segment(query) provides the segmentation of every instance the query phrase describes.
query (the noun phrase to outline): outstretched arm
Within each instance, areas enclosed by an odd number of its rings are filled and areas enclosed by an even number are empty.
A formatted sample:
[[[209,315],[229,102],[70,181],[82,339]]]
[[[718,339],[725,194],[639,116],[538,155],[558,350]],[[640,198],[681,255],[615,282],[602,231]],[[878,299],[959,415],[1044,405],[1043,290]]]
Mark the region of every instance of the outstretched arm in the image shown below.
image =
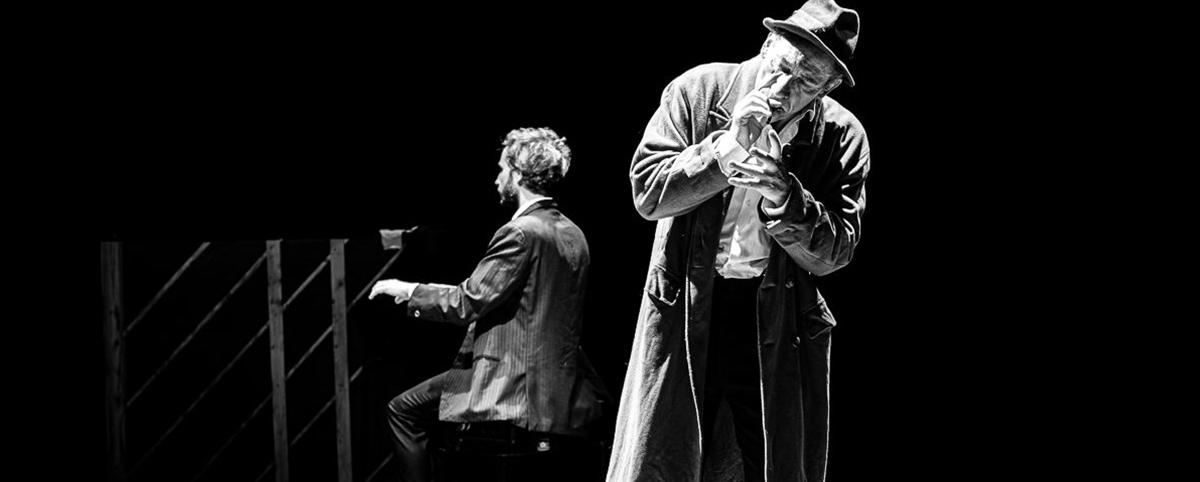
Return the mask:
[[[483,316],[506,300],[525,283],[529,269],[529,255],[524,236],[520,229],[510,224],[501,228],[491,240],[486,254],[476,267],[471,276],[458,285],[424,284],[406,283],[412,287],[409,292],[407,312],[409,316],[434,321],[440,321],[465,326]],[[398,303],[403,301],[405,283],[397,280],[380,280],[373,288],[370,297],[374,297],[379,292],[395,296]]]

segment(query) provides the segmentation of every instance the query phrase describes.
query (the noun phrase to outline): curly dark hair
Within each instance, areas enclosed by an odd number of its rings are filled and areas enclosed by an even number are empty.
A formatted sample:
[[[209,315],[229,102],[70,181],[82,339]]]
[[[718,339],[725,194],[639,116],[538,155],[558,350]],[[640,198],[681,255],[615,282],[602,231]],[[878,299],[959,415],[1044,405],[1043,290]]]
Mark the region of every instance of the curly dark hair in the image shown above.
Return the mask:
[[[571,150],[567,145],[565,137],[560,137],[550,128],[518,128],[509,132],[503,142],[503,150],[506,161],[512,170],[521,173],[519,184],[535,194],[548,195],[565,176],[570,166]]]

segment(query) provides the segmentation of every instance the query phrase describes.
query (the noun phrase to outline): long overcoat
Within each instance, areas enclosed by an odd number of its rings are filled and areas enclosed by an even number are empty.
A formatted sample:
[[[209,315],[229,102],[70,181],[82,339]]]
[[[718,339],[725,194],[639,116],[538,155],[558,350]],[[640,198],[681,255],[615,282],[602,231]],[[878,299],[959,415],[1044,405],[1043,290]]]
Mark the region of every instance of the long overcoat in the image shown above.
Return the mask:
[[[728,129],[734,105],[752,89],[762,59],[758,57],[740,64],[718,63],[697,66],[672,81],[663,91],[659,107],[650,120],[634,156],[630,172],[635,207],[644,218],[658,222],[634,340],[620,402],[613,450],[608,471],[608,481],[661,481],[740,480],[742,475],[727,408],[722,408],[711,440],[701,442],[700,422],[715,257],[724,216],[732,188],[715,161],[714,140]],[[823,481],[828,447],[830,339],[835,320],[813,281],[849,263],[860,236],[869,161],[867,137],[857,118],[833,99],[824,96],[813,104],[814,115],[783,150],[783,164],[794,179],[784,213],[771,219],[760,207],[759,218],[772,239],[769,260],[757,298],[757,328],[765,449],[764,470],[768,481]]]

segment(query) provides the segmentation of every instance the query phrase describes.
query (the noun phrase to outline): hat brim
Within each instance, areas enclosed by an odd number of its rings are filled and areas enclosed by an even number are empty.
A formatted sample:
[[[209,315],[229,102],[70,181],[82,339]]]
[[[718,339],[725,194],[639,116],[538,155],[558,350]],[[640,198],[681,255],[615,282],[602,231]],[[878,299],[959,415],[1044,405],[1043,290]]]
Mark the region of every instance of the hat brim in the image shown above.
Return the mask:
[[[855,84],[853,77],[845,63],[836,55],[832,51],[825,43],[809,31],[789,22],[775,20],[770,18],[763,18],[763,25],[767,28],[773,31],[782,30],[796,35],[807,40],[820,49],[836,62],[836,65],[842,74],[846,83],[852,88]]]

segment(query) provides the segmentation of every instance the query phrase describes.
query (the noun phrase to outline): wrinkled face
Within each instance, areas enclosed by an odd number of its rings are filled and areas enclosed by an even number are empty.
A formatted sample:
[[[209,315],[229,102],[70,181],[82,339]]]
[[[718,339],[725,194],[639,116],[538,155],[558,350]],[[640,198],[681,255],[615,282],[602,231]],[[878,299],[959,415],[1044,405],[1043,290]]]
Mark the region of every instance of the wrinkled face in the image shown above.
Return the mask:
[[[519,174],[513,172],[505,159],[505,153],[501,152],[499,163],[500,171],[495,181],[502,205],[507,205],[516,204],[518,199],[517,187],[515,178],[519,178]]]
[[[840,80],[829,81],[837,73],[831,58],[814,46],[802,41],[794,44],[780,37],[764,53],[764,67],[758,71],[759,81],[778,71],[784,74],[768,87],[768,102],[771,108],[770,122],[788,119],[805,109],[812,101],[826,94],[839,84]]]

